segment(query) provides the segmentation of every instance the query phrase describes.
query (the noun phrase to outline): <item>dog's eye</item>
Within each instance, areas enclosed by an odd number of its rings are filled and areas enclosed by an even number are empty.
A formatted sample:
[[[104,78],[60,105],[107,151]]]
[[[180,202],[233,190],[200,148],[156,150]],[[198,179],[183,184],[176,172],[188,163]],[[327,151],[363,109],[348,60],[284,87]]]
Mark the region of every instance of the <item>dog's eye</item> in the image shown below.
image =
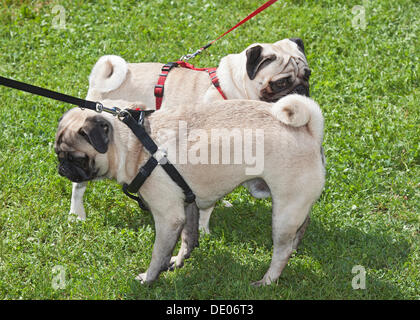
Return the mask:
[[[78,130],[78,134],[85,138],[87,138],[87,135],[85,131],[81,128],[81,129]]]
[[[276,85],[279,87],[285,87],[289,85],[290,83],[291,78],[289,77],[285,78],[284,78],[276,81]]]

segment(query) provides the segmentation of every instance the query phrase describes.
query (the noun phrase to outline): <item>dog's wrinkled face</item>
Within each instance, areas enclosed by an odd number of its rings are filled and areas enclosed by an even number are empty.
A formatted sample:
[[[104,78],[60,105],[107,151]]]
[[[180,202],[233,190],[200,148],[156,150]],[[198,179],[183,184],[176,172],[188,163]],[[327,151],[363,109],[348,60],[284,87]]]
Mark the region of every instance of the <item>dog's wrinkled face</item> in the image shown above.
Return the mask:
[[[76,108],[66,112],[60,120],[58,128],[54,148],[59,160],[58,170],[59,174],[74,182],[82,182],[105,176],[108,170],[107,152],[111,137],[112,126],[104,117],[89,113],[89,111]]]
[[[285,39],[272,44],[252,44],[246,51],[246,69],[248,77],[248,87],[255,87],[256,93],[260,100],[268,102],[274,102],[287,95],[293,93],[309,96],[309,79],[311,72],[308,66],[304,52],[304,48],[303,41],[298,38],[292,39]]]

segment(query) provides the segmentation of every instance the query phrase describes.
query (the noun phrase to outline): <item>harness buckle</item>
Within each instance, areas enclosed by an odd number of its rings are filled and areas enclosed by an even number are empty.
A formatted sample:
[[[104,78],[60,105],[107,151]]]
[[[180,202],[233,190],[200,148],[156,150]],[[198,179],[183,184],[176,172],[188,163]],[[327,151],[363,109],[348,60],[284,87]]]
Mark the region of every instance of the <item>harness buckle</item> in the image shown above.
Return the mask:
[[[195,194],[191,191],[185,194],[185,202],[190,203],[194,202],[196,198]]]
[[[154,92],[155,97],[163,97],[164,90],[164,86],[162,85],[157,85],[159,84],[155,85]]]
[[[153,155],[153,157],[157,160],[160,165],[163,165],[167,163],[168,161],[167,156],[167,152],[166,150],[162,148],[158,148],[158,149]]]
[[[173,62],[169,63],[168,63],[163,66],[161,70],[164,71],[169,72],[172,68],[176,66],[177,64]]]

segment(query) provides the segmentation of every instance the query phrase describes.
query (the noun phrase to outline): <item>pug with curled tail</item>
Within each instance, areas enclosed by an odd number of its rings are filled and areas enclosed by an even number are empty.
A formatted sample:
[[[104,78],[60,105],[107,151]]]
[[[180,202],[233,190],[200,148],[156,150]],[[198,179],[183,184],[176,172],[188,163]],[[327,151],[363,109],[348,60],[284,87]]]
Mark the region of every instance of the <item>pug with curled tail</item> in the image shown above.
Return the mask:
[[[219,101],[206,104],[167,107],[154,113],[146,118],[144,123],[146,130],[159,147],[164,146],[167,151],[167,156],[196,195],[195,203],[186,205],[184,192],[159,165],[141,187],[139,193],[150,209],[155,222],[156,237],[149,269],[136,278],[142,282],[153,282],[163,270],[181,266],[198,242],[198,210],[205,210],[242,183],[260,179],[269,187],[272,199],[272,228],[273,250],[272,260],[269,268],[261,280],[254,285],[268,285],[275,281],[280,275],[301,236],[301,232],[311,208],[323,189],[325,173],[322,149],[323,129],[323,117],[319,107],[312,99],[292,93],[274,103],[246,100]],[[55,149],[59,163],[59,173],[74,182],[85,182],[100,178],[116,179],[119,184],[130,183],[144,164],[151,156],[127,126],[116,117],[76,108],[65,113],[59,124],[56,136]],[[245,132],[256,133],[258,129],[263,131],[262,152],[263,166],[260,170],[249,172],[247,162],[228,163],[213,161],[212,152],[201,154],[204,150],[219,150],[220,145],[210,138],[195,139],[199,136],[213,137],[215,127],[231,131],[235,130],[245,136]],[[186,122],[189,134],[196,133],[193,144],[187,143],[187,152],[193,154],[200,150],[200,162],[179,162],[181,149],[177,147],[185,137],[179,129]],[[173,249],[181,236],[181,245],[179,253],[171,258]],[[236,152],[234,139],[230,139],[227,148]],[[250,150],[256,150],[256,137],[252,136]]]
[[[280,40],[272,44],[268,43],[254,43],[238,54],[230,54],[221,59],[217,72],[221,88],[228,99],[238,99],[259,100],[269,102],[274,102],[284,96],[294,93],[309,96],[309,84],[310,70],[304,52],[304,45],[302,40],[298,38]],[[93,68],[89,80],[89,89],[86,99],[94,101],[106,100],[115,102],[113,106],[120,106],[117,101],[124,100],[130,103],[141,103],[151,109],[155,106],[154,86],[156,85],[163,63],[127,63],[122,57],[109,55],[100,58]],[[182,68],[173,68],[166,79],[162,107],[190,104],[205,103],[222,100],[222,96],[212,84],[208,73]],[[70,213],[76,214],[80,219],[84,220],[86,215],[83,203],[83,197],[87,184],[83,182],[73,183]],[[270,197],[270,189],[260,178],[244,183],[254,197],[261,198]],[[200,228],[209,233],[209,221],[213,206],[205,210],[200,211]]]

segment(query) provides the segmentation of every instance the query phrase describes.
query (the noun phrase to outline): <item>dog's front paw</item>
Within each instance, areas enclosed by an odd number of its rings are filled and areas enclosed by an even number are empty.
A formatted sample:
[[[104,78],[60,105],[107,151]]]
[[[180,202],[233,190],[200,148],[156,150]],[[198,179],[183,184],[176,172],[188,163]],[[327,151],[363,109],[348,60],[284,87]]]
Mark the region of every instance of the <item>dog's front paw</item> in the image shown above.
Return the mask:
[[[70,222],[85,221],[86,219],[86,215],[80,215],[70,212],[68,217],[68,221]]]
[[[135,280],[139,281],[142,284],[146,284],[147,282],[146,283],[147,272],[145,273],[143,273],[139,274],[136,278],[135,276]]]
[[[86,219],[86,213],[84,207],[79,205],[77,206],[72,205],[69,212],[70,217],[69,219],[76,217],[77,219],[81,221],[85,221]]]

